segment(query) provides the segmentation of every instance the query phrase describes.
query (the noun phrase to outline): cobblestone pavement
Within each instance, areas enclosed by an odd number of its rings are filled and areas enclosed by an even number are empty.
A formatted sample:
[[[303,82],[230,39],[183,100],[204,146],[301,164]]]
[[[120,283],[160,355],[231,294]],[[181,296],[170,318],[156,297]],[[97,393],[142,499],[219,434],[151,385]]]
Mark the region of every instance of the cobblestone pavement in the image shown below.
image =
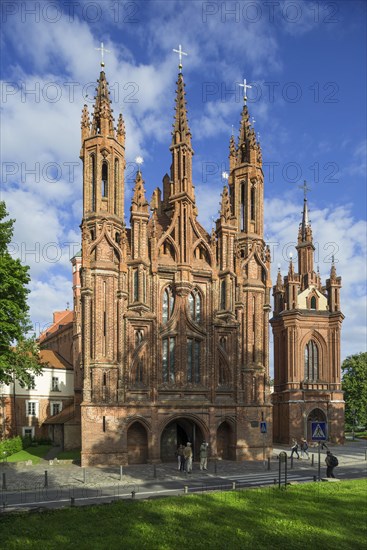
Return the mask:
[[[0,463],[0,482],[4,483],[4,476],[7,490],[19,490],[44,486],[45,480],[45,471],[47,471],[47,479],[48,487],[63,486],[106,486],[120,483],[127,484],[142,484],[155,481],[184,481],[188,479],[205,482],[207,478],[240,475],[266,471],[268,467],[268,462],[258,461],[251,461],[237,462],[220,460],[216,462],[209,460],[207,472],[200,471],[198,462],[193,464],[193,471],[190,475],[177,471],[177,462],[165,463],[154,465],[150,464],[132,465],[123,468],[121,479],[119,466],[81,468],[79,465],[71,463],[59,463],[55,460],[51,461],[44,461],[37,465],[26,465],[22,463]],[[367,440],[366,441],[348,442],[343,446],[328,446],[338,457],[340,466],[366,465]],[[309,459],[294,460],[294,470],[316,468],[318,448],[310,447],[309,451],[310,455]],[[286,451],[290,457],[290,450],[288,446],[277,446],[274,450],[271,458],[270,465],[272,471],[277,471],[278,463],[277,457],[280,451]],[[323,468],[324,466],[325,451],[322,451],[321,462]],[[312,467],[311,453],[314,453],[314,467]]]

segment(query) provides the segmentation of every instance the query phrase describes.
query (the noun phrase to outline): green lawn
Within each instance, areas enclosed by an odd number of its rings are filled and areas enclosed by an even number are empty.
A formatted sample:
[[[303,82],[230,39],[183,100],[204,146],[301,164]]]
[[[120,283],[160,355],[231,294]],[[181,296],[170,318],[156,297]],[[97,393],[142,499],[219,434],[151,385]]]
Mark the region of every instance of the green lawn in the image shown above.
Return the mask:
[[[33,464],[37,464],[41,462],[42,459],[47,453],[52,446],[50,445],[40,445],[36,446],[31,446],[25,449],[7,457],[7,462],[15,462],[32,460]]]
[[[140,501],[122,501],[107,505],[83,508],[70,508],[63,510],[29,514],[6,515],[1,518],[2,528],[1,547],[9,549],[40,549],[71,548],[100,550],[129,549],[169,550],[196,549],[210,550],[243,549],[270,550],[275,549],[302,549],[323,550],[364,549],[366,540],[367,480],[330,483],[313,483],[291,486],[285,491],[274,487],[234,492],[201,494]]]
[[[57,455],[57,459],[64,460],[69,460],[80,461],[81,457],[81,451],[79,450],[71,450],[69,451],[65,451],[61,452]]]

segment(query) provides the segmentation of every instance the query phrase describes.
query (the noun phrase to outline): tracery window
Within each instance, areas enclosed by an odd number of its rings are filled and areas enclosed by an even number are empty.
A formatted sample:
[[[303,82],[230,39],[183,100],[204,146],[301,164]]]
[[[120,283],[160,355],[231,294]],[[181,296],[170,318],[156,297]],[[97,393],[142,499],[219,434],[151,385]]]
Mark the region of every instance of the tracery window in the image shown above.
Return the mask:
[[[188,299],[189,310],[191,318],[196,322],[199,323],[201,322],[201,298],[200,293],[196,290],[195,290],[189,294]]]
[[[107,163],[105,162],[103,162],[102,167],[102,173],[101,192],[103,198],[104,198],[108,196],[108,170]]]
[[[199,383],[201,378],[200,367],[200,341],[192,338],[187,338],[187,381],[193,383]]]
[[[316,381],[319,377],[319,351],[317,345],[314,340],[310,340],[305,347],[304,358],[304,362],[305,380],[309,380]]]
[[[167,323],[170,318],[171,318],[173,312],[174,306],[174,298],[173,293],[171,287],[167,287],[164,291],[163,295],[162,312],[162,317],[163,323]]]
[[[162,376],[163,382],[168,383],[174,383],[175,379],[175,337],[167,337],[162,340]]]

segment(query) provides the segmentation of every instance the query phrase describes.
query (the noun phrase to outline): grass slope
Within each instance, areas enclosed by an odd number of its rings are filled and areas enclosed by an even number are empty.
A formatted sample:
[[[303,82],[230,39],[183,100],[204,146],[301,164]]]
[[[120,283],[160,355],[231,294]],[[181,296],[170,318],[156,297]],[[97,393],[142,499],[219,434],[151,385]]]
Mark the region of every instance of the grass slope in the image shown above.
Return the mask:
[[[42,458],[45,456],[52,446],[50,445],[39,445],[37,446],[31,446],[14,454],[9,456],[7,459],[8,462],[15,462],[32,460],[33,464],[37,464],[41,462]]]
[[[40,549],[71,548],[100,550],[105,549],[193,550],[246,549],[302,549],[307,548],[327,550],[364,549],[366,538],[366,508],[367,480],[333,483],[313,483],[290,487],[285,491],[275,487],[234,492],[193,495],[141,501],[122,501],[109,505],[81,508],[76,508],[33,514],[20,514],[15,517],[5,515],[1,519],[1,548],[14,549]]]

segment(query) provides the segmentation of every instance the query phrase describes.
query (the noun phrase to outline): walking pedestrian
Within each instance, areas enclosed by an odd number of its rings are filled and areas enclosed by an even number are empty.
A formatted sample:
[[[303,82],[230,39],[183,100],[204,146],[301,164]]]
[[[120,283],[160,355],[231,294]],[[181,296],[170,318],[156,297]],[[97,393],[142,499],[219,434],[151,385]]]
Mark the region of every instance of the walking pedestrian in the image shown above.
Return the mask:
[[[185,471],[188,473],[191,473],[192,471],[192,456],[193,456],[191,443],[189,442],[187,442],[187,444],[185,448],[184,449],[185,467]]]
[[[302,438],[301,441],[301,446],[300,444],[301,452],[301,457],[303,457],[305,453],[308,459],[309,457],[308,448],[308,444],[305,438]]]
[[[333,472],[334,468],[339,464],[338,460],[336,456],[332,454],[330,450],[328,450],[326,454],[325,462],[327,467],[326,477],[329,478],[335,478],[335,476]]]
[[[296,439],[293,439],[291,450],[291,457],[289,458],[292,458],[294,453],[298,454],[297,455],[297,459],[301,458],[299,457],[298,448],[298,444]]]
[[[208,447],[208,443],[207,443],[204,441],[203,441],[200,447],[200,470],[207,470],[207,463]]]

